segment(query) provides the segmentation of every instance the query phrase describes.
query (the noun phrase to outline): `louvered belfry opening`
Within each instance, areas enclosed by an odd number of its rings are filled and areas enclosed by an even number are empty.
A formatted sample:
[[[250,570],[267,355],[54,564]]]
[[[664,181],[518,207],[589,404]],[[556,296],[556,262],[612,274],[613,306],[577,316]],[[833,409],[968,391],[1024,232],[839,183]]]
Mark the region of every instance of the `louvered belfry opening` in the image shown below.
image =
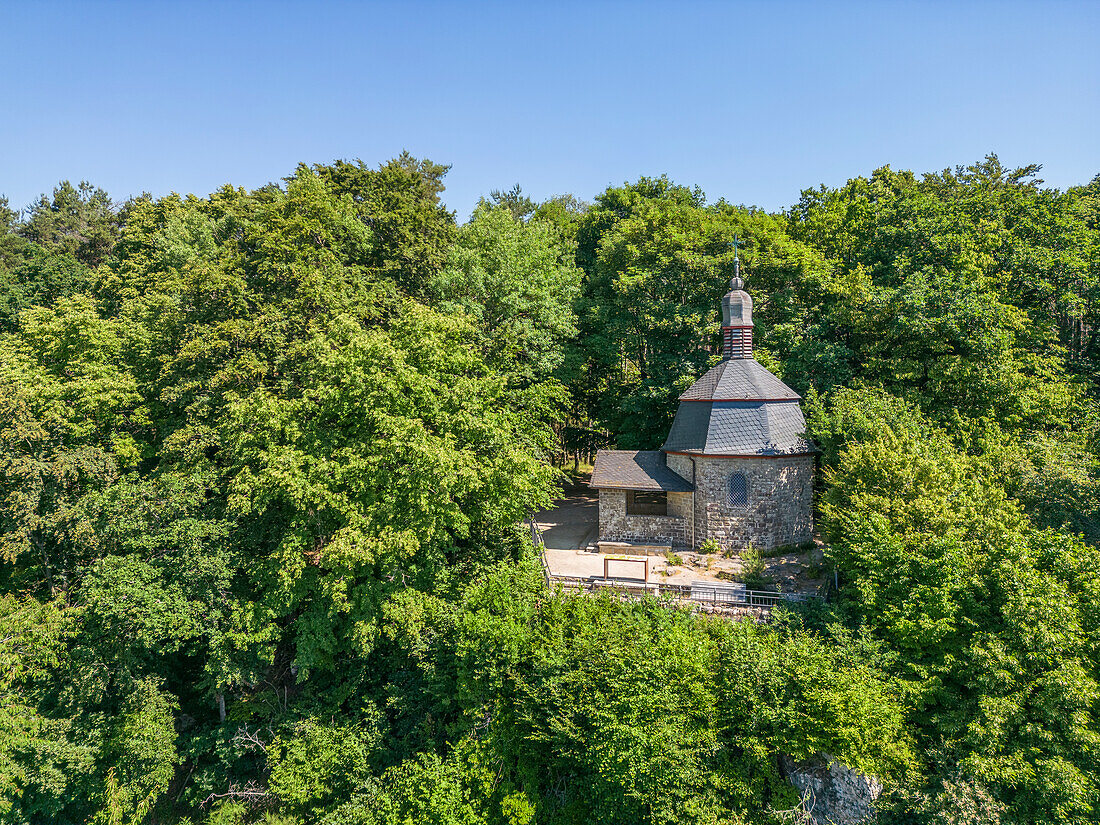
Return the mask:
[[[727,359],[736,358],[751,358],[753,354],[753,339],[752,326],[741,326],[739,327],[723,327],[723,358]]]

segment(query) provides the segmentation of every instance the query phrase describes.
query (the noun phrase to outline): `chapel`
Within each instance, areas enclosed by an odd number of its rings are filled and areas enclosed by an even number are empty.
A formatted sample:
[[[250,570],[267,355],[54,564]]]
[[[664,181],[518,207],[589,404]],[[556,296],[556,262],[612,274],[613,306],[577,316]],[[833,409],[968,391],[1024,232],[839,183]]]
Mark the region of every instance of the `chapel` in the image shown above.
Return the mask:
[[[759,551],[802,544],[813,539],[812,496],[816,450],[804,437],[805,425],[798,395],[753,358],[752,298],[744,291],[737,258],[729,292],[722,299],[722,360],[683,393],[667,439],[660,450],[641,451],[599,450],[590,484],[599,491],[598,533],[600,542],[648,542],[695,549],[711,539],[724,549],[743,549],[751,543]]]

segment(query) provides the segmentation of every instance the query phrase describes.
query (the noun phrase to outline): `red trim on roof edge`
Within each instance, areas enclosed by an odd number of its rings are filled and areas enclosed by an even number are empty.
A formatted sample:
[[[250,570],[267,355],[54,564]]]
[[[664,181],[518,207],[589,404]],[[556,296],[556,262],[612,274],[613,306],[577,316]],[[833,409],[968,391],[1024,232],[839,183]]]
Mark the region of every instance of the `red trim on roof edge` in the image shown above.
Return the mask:
[[[778,403],[782,402],[799,401],[803,398],[797,394],[793,396],[765,398],[679,398],[681,403],[742,402]]]
[[[770,459],[775,459],[805,456],[812,456],[816,455],[816,451],[812,451],[793,453],[769,454],[741,454],[719,453],[706,453],[683,451],[661,450],[667,454],[672,454],[696,457],[737,458]]]

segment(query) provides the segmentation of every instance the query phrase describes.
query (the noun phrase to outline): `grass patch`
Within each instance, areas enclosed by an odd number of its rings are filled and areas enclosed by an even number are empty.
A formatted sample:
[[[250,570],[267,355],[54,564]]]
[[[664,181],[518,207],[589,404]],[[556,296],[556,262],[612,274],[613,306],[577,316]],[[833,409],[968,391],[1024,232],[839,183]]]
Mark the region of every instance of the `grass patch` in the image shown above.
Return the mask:
[[[559,485],[563,485],[567,488],[571,487],[575,487],[588,480],[591,475],[593,469],[592,465],[581,464],[578,470],[574,471],[573,465],[570,463],[564,466],[556,465],[553,468],[562,475],[559,478]]]

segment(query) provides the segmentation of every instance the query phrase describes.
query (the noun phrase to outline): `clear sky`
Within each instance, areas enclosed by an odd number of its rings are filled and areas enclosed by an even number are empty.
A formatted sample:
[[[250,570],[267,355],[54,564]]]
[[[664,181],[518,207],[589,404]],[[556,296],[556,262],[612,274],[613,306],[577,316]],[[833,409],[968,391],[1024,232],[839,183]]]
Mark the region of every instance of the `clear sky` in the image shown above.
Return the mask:
[[[297,163],[359,157],[373,165],[403,150],[452,166],[444,198],[463,220],[481,195],[517,182],[536,199],[568,191],[588,201],[608,185],[664,172],[717,198],[775,209],[792,205],[806,187],[838,184],[883,165],[931,172],[997,153],[1005,164],[1043,163],[1043,179],[1059,188],[1087,182],[1100,171],[1100,2],[771,2],[764,3],[632,2],[386,3],[86,2],[3,2],[0,8],[0,191],[20,208],[64,178],[90,180],[120,199],[144,191],[206,194],[225,182],[252,188],[288,174]]]

